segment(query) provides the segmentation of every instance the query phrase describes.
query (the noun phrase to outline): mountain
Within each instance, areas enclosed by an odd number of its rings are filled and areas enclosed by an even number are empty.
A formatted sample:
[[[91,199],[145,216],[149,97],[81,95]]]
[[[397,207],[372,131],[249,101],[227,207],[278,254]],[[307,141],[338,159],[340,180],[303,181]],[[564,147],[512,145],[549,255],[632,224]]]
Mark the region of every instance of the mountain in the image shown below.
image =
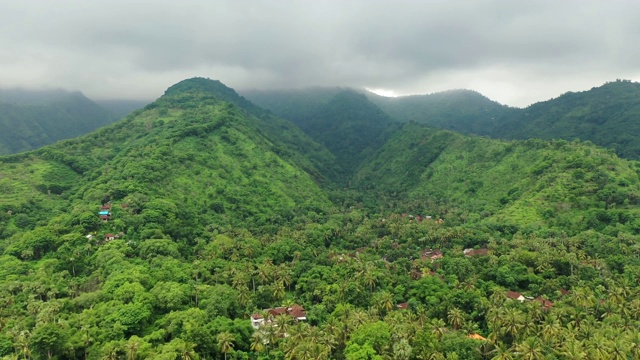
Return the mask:
[[[43,91],[11,90],[0,90],[0,154],[9,154],[34,149],[63,139],[75,137],[84,134],[111,123],[115,120],[113,115],[78,92],[69,92],[61,90]]]
[[[438,129],[414,122],[395,124],[362,94],[340,90],[309,113],[306,135],[297,125],[255,105],[218,81],[194,77],[171,86],[162,97],[122,119],[89,134],[0,159],[0,357],[34,359],[197,359],[252,358],[383,359],[453,358],[479,360],[489,356],[533,352],[552,359],[574,350],[583,359],[610,353],[637,359],[640,300],[640,165],[586,141],[497,140]],[[338,151],[351,152],[358,161],[339,156]],[[337,154],[310,138],[314,134]],[[332,143],[337,136],[348,144]]]
[[[414,204],[407,209],[417,213],[436,212],[438,208],[457,209],[449,218],[457,223],[462,219],[487,222],[509,226],[516,231],[528,227],[554,228],[573,233],[616,225],[621,215],[634,217],[640,215],[640,167],[638,163],[622,161],[611,152],[588,143],[561,141],[546,142],[539,140],[515,141],[500,141],[430,128],[420,124],[410,123],[399,129],[370,162],[361,168],[352,182],[353,186],[379,192],[378,198],[386,198],[404,204]]]
[[[497,103],[474,91],[468,90],[454,90],[425,95],[415,95],[390,98],[363,91],[369,99],[395,121],[404,122],[413,121],[442,129],[446,129],[468,134],[474,134],[506,139],[578,139],[592,142],[597,145],[614,149],[619,156],[631,159],[640,159],[640,145],[632,135],[640,125],[640,83],[623,80],[619,80],[581,92],[568,92],[554,99],[537,103],[523,109],[513,108]],[[337,88],[311,88],[302,90],[252,91],[246,93],[248,97],[260,105],[287,119],[305,122],[341,90]]]
[[[489,135],[493,129],[498,125],[503,118],[508,117],[516,110],[500,104],[487,98],[479,93],[469,90],[452,90],[426,95],[416,95],[396,97],[383,97],[367,91],[367,97],[396,121],[405,122],[413,121],[438,128],[451,130],[463,133],[472,134]]]
[[[317,111],[306,120],[294,121],[305,133],[318,142],[326,146],[335,156],[348,177],[380,144],[384,143],[385,132],[393,122],[385,113],[372,103],[362,94],[350,90],[346,90],[339,93],[325,105],[319,107]]]
[[[255,90],[243,92],[251,101],[296,124],[310,137],[327,147],[336,157],[343,170],[342,181],[347,181],[349,177],[365,158],[382,143],[387,129],[392,124],[393,120],[361,92],[353,89],[337,88],[319,88],[297,90],[259,91]]]
[[[369,93],[368,97],[395,120],[405,122],[414,121],[438,128],[452,130],[468,134],[486,135],[494,138],[515,139],[527,139],[538,138],[545,139],[588,140],[599,146],[614,149],[619,156],[631,159],[640,159],[640,143],[631,135],[640,130],[640,83],[619,80],[581,92],[568,92],[554,99],[537,103],[522,109],[511,108],[492,101],[478,93],[467,90],[458,90],[432,94],[388,98]]]
[[[188,224],[192,232],[207,223],[238,224],[251,220],[254,224],[276,223],[295,216],[295,211],[310,210],[322,211],[329,203],[316,182],[326,181],[323,170],[330,169],[334,160],[330,153],[309,139],[296,127],[252,105],[219,82],[197,78],[183,81],[169,88],[162,97],[119,122],[86,136],[58,143],[35,152],[16,155],[3,159],[10,169],[3,180],[2,210],[17,213],[33,213],[33,219],[50,211],[60,211],[64,199],[70,199],[79,210],[65,209],[71,217],[90,214],[86,209],[106,201],[123,202],[143,215],[147,201],[171,213],[177,223],[185,223],[171,230],[185,229]],[[305,156],[288,146],[305,147]],[[135,238],[146,232],[138,223]],[[16,182],[29,173],[33,173],[28,182]],[[322,162],[322,170],[315,168],[313,162]],[[16,223],[10,222],[6,227],[15,231]],[[120,225],[122,230],[129,227],[126,222]],[[30,208],[32,203],[45,208]],[[248,106],[243,109],[232,102]]]
[[[279,90],[248,90],[242,91],[242,95],[257,105],[272,112],[281,117],[297,123],[306,123],[338,94],[349,89],[337,87],[313,87],[311,88]]]
[[[488,135],[495,137],[514,139],[538,138],[547,139],[577,139],[590,141],[600,146],[614,149],[619,156],[632,159],[640,159],[640,144],[634,135],[640,130],[640,83],[619,80],[602,85],[583,92],[568,92],[554,99],[534,104],[526,108],[510,114],[501,121]]]

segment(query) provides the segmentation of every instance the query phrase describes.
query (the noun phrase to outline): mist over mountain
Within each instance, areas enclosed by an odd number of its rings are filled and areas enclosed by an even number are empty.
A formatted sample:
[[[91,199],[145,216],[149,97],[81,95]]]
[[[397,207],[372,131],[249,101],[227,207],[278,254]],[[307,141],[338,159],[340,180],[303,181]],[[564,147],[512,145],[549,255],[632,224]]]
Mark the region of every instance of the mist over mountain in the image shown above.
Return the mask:
[[[619,156],[632,159],[640,159],[640,145],[632,137],[640,123],[640,83],[623,80],[616,80],[580,93],[568,92],[556,98],[540,102],[521,109],[499,104],[474,91],[466,90],[454,90],[425,95],[386,97],[363,91],[371,101],[396,121],[403,122],[413,121],[434,127],[469,134],[475,134],[506,139],[528,139],[537,138],[546,139],[587,140],[601,146],[614,149]],[[246,93],[248,97],[279,115],[294,121],[305,121],[331,96],[339,92],[338,88],[311,88],[306,90],[274,91],[255,91]]]
[[[111,123],[117,119],[114,115],[89,99],[79,92],[69,92],[62,90],[36,91],[15,89],[17,90],[0,90],[0,154],[9,154],[34,149],[64,139],[84,134]]]
[[[142,108],[152,101],[135,100],[119,99],[113,99],[111,100],[94,100],[94,102],[102,107],[114,115],[118,119],[122,118],[134,111]]]
[[[169,87],[161,97],[114,123],[87,134],[30,151],[0,157],[0,356],[71,359],[140,358],[150,359],[250,357],[260,358],[417,359],[421,356],[483,360],[483,351],[517,355],[533,349],[540,354],[564,354],[569,345],[592,356],[596,348],[635,356],[639,307],[640,165],[592,143],[573,140],[499,140],[435,128],[435,124],[482,129],[490,114],[527,111],[503,107],[475,93],[457,91],[410,98],[407,106],[348,89],[317,89],[261,97],[274,105],[267,110],[217,80],[191,78]]]

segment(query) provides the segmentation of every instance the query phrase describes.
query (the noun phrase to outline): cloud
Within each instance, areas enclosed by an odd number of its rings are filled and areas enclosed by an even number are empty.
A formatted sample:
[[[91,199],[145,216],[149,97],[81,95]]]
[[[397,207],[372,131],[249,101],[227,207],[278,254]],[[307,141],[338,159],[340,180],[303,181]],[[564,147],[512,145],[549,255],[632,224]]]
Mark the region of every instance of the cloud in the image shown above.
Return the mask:
[[[565,91],[586,89],[617,78],[640,80],[640,50],[635,45],[635,36],[640,30],[640,3],[625,1],[481,1],[386,1],[356,0],[348,2],[326,1],[139,1],[36,1],[20,2],[0,0],[0,86],[55,87],[78,89],[95,98],[123,97],[149,99],[159,96],[170,85],[184,78],[202,76],[218,79],[235,88],[276,88],[333,85],[385,89],[399,94],[425,93],[453,88],[471,88],[501,102],[520,106],[559,95]]]

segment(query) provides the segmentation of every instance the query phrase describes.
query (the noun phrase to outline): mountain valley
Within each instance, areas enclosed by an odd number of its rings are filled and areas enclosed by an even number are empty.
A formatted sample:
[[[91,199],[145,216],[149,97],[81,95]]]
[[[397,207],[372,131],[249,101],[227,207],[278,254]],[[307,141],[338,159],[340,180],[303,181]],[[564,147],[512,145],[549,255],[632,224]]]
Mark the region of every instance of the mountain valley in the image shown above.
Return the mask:
[[[640,357],[640,169],[633,139],[628,138],[636,111],[636,83],[614,82],[584,93],[571,93],[522,109],[508,108],[469,90],[393,99],[343,88],[319,88],[296,91],[248,92],[243,96],[218,81],[193,77],[169,87],[163,96],[119,120],[83,135],[0,159],[0,357],[32,359],[512,359],[618,359]]]

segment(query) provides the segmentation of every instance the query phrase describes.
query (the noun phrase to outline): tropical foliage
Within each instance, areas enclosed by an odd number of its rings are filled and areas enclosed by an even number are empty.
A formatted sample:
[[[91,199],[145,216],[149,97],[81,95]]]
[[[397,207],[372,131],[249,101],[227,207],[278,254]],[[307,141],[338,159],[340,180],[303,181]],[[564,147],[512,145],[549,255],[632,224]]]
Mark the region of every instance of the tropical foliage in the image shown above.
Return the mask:
[[[257,107],[217,81],[190,78],[170,88],[160,99],[117,123],[80,138],[68,140],[35,151],[0,158],[0,355],[10,359],[611,359],[627,359],[640,357],[640,223],[638,219],[640,184],[638,164],[592,144],[559,140],[498,141],[429,128],[418,124],[387,124],[381,136],[369,136],[368,155],[350,163],[350,177],[339,157],[288,122]],[[306,311],[306,322],[281,314],[254,330],[250,316],[271,317],[264,309],[301,304]],[[97,214],[104,207],[110,216],[102,221]],[[330,140],[331,129],[316,129]],[[348,123],[332,130],[343,132]]]

